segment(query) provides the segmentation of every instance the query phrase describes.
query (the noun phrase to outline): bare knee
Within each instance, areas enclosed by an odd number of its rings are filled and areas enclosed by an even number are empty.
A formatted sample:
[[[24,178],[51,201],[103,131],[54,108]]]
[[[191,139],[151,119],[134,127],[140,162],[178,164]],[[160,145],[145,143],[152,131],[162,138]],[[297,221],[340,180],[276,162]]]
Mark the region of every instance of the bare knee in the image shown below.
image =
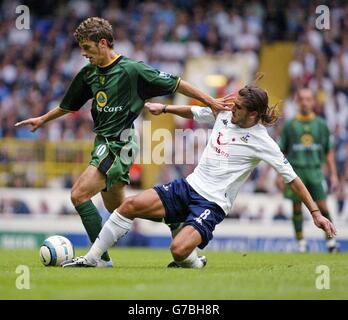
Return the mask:
[[[189,255],[190,251],[190,250],[189,246],[185,245],[184,243],[180,243],[177,241],[173,240],[173,241],[170,248],[173,258],[177,261],[181,261],[185,259]]]
[[[137,209],[139,205],[135,195],[130,197],[126,198],[124,202],[122,204],[118,209],[119,213],[126,217],[131,219],[136,218],[137,213]]]
[[[75,207],[82,204],[87,201],[90,200],[90,197],[87,195],[83,193],[77,188],[73,188],[71,192],[71,201]]]

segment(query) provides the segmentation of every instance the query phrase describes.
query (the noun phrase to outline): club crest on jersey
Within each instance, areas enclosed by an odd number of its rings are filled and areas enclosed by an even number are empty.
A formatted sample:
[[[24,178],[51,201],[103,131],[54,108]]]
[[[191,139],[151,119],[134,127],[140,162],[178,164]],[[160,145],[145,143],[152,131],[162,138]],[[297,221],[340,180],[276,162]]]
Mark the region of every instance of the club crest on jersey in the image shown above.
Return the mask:
[[[249,140],[250,136],[251,135],[247,134],[245,135],[240,138],[243,142],[248,143],[248,138]]]
[[[105,107],[105,104],[106,106],[108,100],[107,97],[106,93],[103,91],[99,91],[96,95],[96,101],[99,107],[101,108]]]
[[[115,112],[121,112],[124,108],[124,106],[107,106],[108,100],[107,94],[103,91],[98,91],[95,97],[95,100],[97,104],[96,109],[100,112],[110,113]]]
[[[224,125],[227,126],[228,122],[228,120],[227,119],[223,119],[221,120]]]
[[[303,134],[301,137],[301,143],[305,146],[311,146],[313,144],[313,140],[314,140],[312,135],[310,134]]]

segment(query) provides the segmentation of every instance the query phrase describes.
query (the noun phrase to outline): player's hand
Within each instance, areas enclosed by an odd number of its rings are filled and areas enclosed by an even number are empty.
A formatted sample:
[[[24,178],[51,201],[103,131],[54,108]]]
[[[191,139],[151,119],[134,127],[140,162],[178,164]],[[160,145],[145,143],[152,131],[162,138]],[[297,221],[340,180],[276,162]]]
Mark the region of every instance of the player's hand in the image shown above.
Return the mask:
[[[279,174],[276,178],[276,185],[278,189],[282,192],[284,192],[285,186],[284,182],[281,176]]]
[[[222,111],[231,111],[232,107],[232,104],[223,98],[216,98],[218,99],[213,99],[208,102],[207,105],[211,108],[214,115],[216,117],[219,112]]]
[[[228,107],[230,107],[234,105],[234,102],[236,98],[237,94],[233,92],[229,94],[228,94],[221,98],[217,98],[216,100],[221,102],[225,104]]]
[[[336,229],[332,222],[331,222],[326,218],[318,211],[318,212],[313,213],[312,217],[313,217],[314,222],[317,227],[320,228],[325,231],[326,235],[330,238],[331,238],[336,235]]]
[[[208,105],[212,110],[215,116],[221,111],[231,111],[232,108],[234,104],[234,102],[236,98],[236,93],[231,93],[224,96],[224,97],[213,99],[212,100]]]
[[[338,190],[339,182],[338,178],[336,174],[332,174],[330,177],[330,187],[332,192],[336,192]]]
[[[156,115],[160,115],[163,111],[164,105],[160,103],[156,103],[146,102],[144,106],[146,108],[150,111],[151,114]]]
[[[44,124],[44,119],[43,121],[42,117],[37,117],[35,118],[30,118],[26,120],[20,121],[22,122],[18,122],[13,126],[17,127],[27,125],[31,125],[32,127],[31,132],[34,132]]]

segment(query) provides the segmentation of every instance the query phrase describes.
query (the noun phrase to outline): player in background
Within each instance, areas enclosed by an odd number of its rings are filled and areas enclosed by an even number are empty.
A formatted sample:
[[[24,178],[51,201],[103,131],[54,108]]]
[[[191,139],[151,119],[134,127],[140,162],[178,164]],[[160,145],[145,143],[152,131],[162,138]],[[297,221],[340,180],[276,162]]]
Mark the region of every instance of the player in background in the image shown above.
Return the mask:
[[[311,213],[316,226],[323,229],[329,237],[334,236],[336,231],[332,223],[322,215],[313,199],[301,180],[296,174],[276,143],[269,135],[264,125],[271,125],[276,119],[273,109],[268,106],[268,95],[264,90],[256,86],[251,85],[243,88],[239,91],[231,111],[222,111],[215,117],[211,109],[194,106],[175,106],[150,103],[146,105],[154,115],[164,112],[171,113],[188,118],[193,118],[197,121],[215,123],[207,145],[198,164],[193,173],[185,178],[174,180],[167,184],[156,186],[152,189],[145,190],[138,195],[128,198],[112,214],[89,251],[85,256],[75,258],[62,264],[63,267],[94,267],[102,254],[130,230],[134,218],[157,219],[163,219],[167,223],[177,223],[184,222],[184,226],[173,239],[170,249],[174,260],[169,266],[174,267],[203,268],[207,261],[205,257],[196,257],[192,259],[191,252],[198,247],[203,249],[212,238],[215,226],[220,223],[231,210],[234,201],[241,186],[261,160],[266,161],[282,176],[284,180],[305,204]]]
[[[129,170],[138,148],[136,144],[133,129],[133,123],[143,109],[145,100],[157,96],[169,95],[178,92],[202,102],[217,111],[226,108],[222,100],[215,99],[195,88],[185,81],[176,76],[161,72],[141,62],[133,61],[116,53],[113,47],[114,38],[112,26],[108,21],[98,17],[91,17],[82,22],[75,31],[74,35],[80,46],[82,55],[88,59],[90,63],[83,67],[73,80],[59,106],[39,117],[32,118],[19,122],[15,126],[32,125],[32,132],[41,127],[46,123],[69,113],[78,111],[88,100],[93,99],[91,111],[96,135],[89,165],[72,187],[71,200],[81,218],[90,240],[93,244],[102,227],[102,220],[97,209],[90,199],[100,191],[106,208],[111,213],[124,201],[124,186],[129,183]],[[109,255],[105,251],[98,262],[98,267],[107,267],[112,266]],[[122,158],[121,150],[128,148],[126,157]]]
[[[336,169],[334,152],[332,138],[324,119],[316,115],[313,111],[315,104],[315,97],[311,89],[303,88],[297,91],[297,100],[299,107],[298,113],[294,118],[287,121],[284,126],[281,134],[280,143],[280,147],[282,151],[286,156],[297,174],[310,192],[314,200],[317,204],[323,216],[331,221],[326,199],[328,190],[325,178],[322,171],[322,165],[326,160],[330,174],[330,181],[331,189],[334,191],[338,185],[338,179]],[[301,207],[302,203],[301,199],[287,186],[282,183],[281,177],[277,177],[277,184],[284,193],[284,196],[292,201],[293,205],[293,224],[298,245],[299,252],[307,252],[307,245],[303,233],[303,215]],[[335,252],[338,250],[335,238],[327,238],[327,247],[329,252]]]

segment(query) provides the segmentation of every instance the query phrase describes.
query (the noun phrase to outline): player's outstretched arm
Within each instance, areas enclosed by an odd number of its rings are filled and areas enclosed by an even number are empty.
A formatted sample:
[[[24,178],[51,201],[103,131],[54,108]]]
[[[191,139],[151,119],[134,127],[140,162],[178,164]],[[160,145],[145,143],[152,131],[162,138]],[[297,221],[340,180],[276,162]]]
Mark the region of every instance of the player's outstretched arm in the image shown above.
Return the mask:
[[[192,106],[186,105],[167,105],[159,103],[155,103],[147,102],[145,104],[145,108],[146,108],[154,115],[159,115],[163,113],[171,113],[180,116],[184,118],[193,118],[193,115],[191,111]]]
[[[178,87],[177,91],[187,96],[195,99],[201,102],[205,105],[210,107],[214,112],[218,112],[224,110],[230,110],[231,106],[231,103],[230,99],[223,99],[226,97],[219,99],[215,99],[196,88],[187,82],[183,80],[181,80]]]
[[[146,102],[145,104],[145,108],[146,108],[154,115],[159,115],[163,113],[171,113],[180,116],[184,118],[194,118],[194,114],[192,111],[192,105],[167,105],[160,103],[156,103]],[[234,102],[235,97],[236,97],[235,93],[231,93],[224,96],[225,97],[214,99],[218,102],[228,106],[232,106]]]
[[[328,237],[332,237],[336,235],[336,230],[333,224],[327,219],[322,215],[316,204],[313,200],[309,192],[299,177],[297,177],[289,183],[292,190],[299,196],[302,201],[306,206],[310,212],[312,216],[314,222],[317,227],[324,230]]]
[[[39,117],[31,118],[15,123],[15,127],[27,125],[31,125],[32,127],[31,132],[35,132],[36,130],[42,126],[47,122],[53,120],[66,114],[70,112],[71,111],[64,110],[59,107],[56,107],[45,114]]]

